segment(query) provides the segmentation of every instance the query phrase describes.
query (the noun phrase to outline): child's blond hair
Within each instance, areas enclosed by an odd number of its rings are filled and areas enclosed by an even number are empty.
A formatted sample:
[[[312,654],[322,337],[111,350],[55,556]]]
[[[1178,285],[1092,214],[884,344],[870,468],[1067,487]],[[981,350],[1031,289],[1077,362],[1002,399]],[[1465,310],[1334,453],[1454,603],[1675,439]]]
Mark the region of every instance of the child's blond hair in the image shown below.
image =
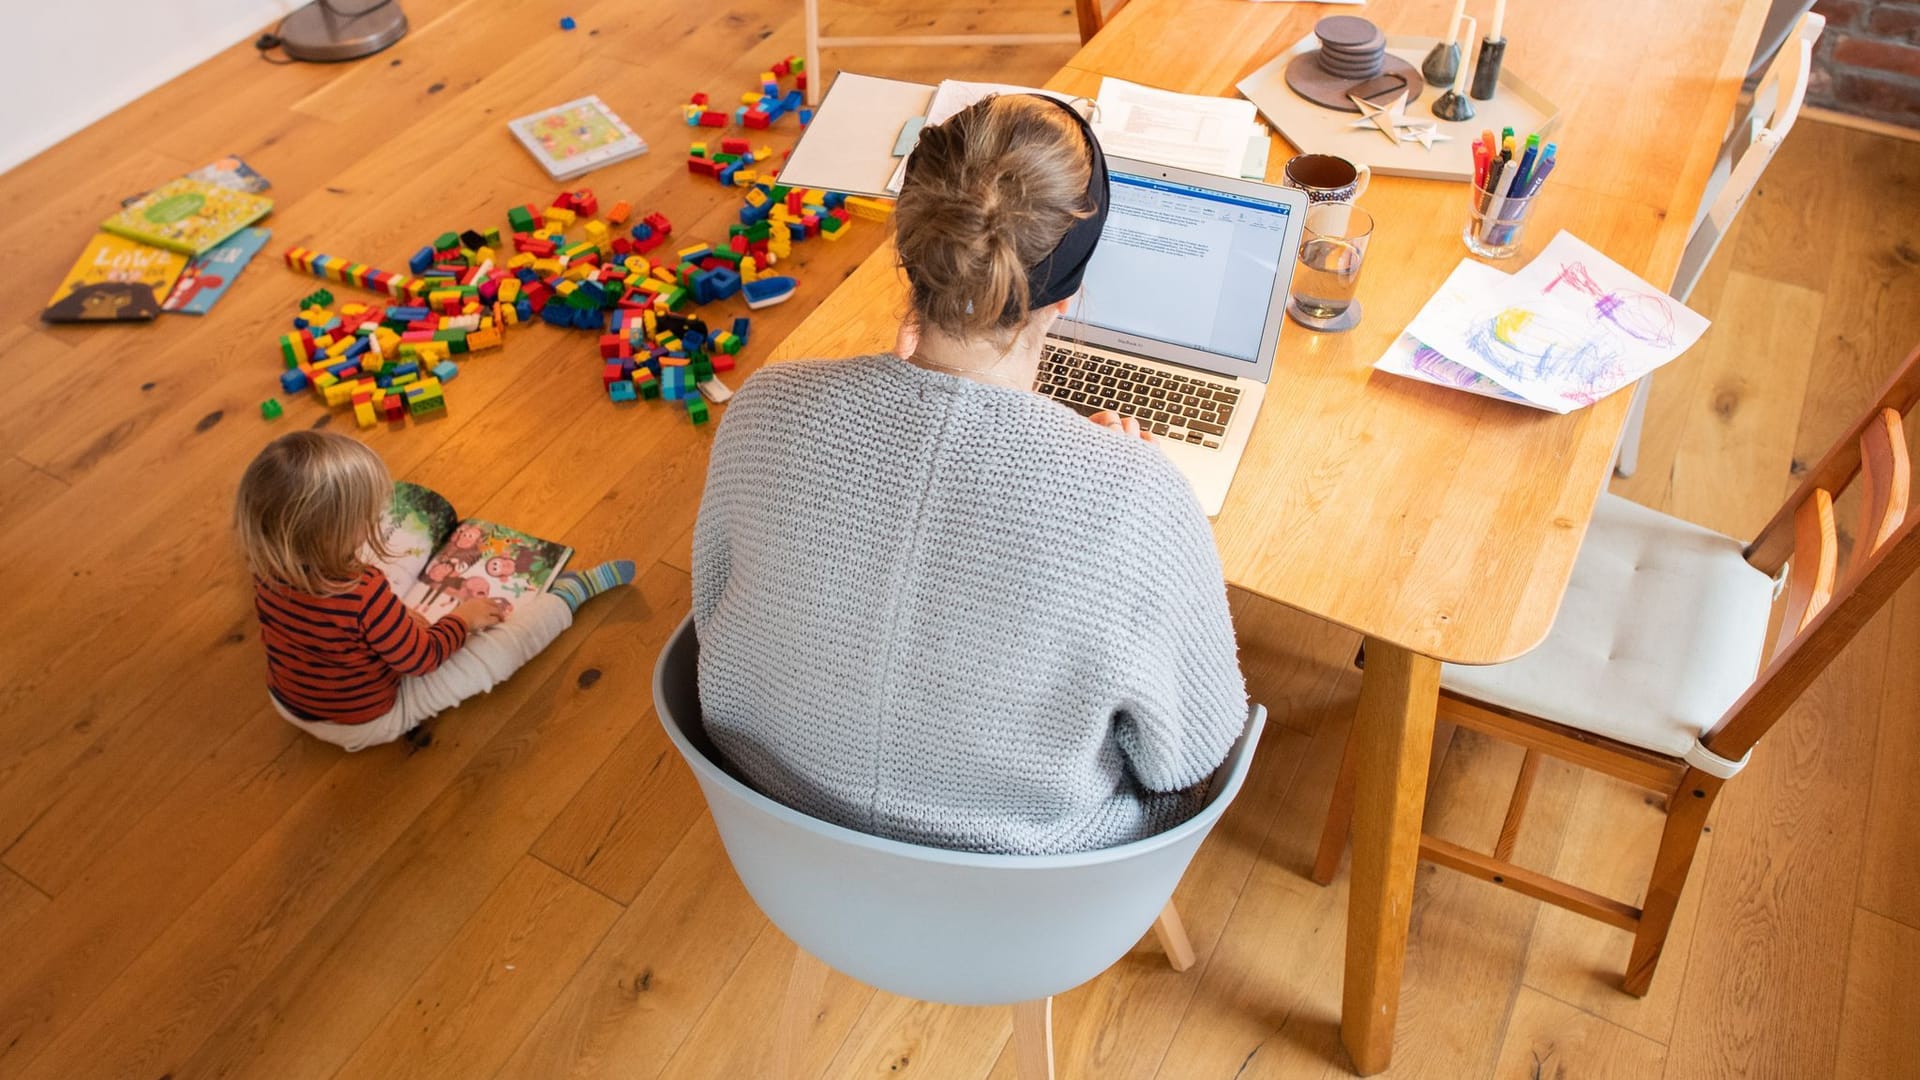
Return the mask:
[[[333,595],[349,590],[368,568],[361,551],[389,559],[381,520],[392,496],[392,479],[380,456],[355,439],[329,432],[299,431],[274,439],[249,465],[240,483],[233,526],[252,573],[260,578],[315,595]]]

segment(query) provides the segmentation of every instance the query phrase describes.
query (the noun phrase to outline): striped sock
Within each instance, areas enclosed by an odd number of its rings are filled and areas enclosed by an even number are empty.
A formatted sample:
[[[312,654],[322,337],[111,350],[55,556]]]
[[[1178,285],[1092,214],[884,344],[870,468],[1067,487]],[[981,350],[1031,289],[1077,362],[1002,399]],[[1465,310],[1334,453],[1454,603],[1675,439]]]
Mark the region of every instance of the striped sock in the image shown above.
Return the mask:
[[[569,571],[557,576],[550,590],[562,598],[575,613],[587,600],[620,585],[632,583],[636,576],[636,564],[630,560],[609,560],[584,571]]]

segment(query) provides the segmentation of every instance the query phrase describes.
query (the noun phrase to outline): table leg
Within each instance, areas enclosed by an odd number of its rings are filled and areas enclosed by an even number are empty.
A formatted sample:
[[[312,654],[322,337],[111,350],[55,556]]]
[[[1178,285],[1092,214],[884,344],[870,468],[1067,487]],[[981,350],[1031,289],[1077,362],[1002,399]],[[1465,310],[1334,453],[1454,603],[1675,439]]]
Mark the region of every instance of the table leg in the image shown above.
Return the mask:
[[[1342,1039],[1358,1074],[1369,1075],[1385,1070],[1390,1062],[1416,870],[1439,684],[1439,662],[1385,642],[1368,638],[1362,687],[1352,735],[1357,763],[1352,839],[1353,849],[1341,1027]]]

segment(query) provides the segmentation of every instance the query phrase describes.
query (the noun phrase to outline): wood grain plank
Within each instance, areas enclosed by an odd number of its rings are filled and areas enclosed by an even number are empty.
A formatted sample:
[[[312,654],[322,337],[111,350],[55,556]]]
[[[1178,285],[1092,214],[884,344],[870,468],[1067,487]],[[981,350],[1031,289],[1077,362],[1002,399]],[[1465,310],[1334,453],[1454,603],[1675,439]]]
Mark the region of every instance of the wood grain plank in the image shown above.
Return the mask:
[[[1699,909],[1704,875],[1715,841],[1710,828],[1700,846],[1656,976],[1647,996],[1637,998],[1620,991],[1633,935],[1551,906],[1543,906],[1529,945],[1523,983],[1603,1021],[1665,1044],[1672,1034]],[[1558,858],[1544,868],[1556,877],[1636,905],[1642,902],[1665,820],[1662,799],[1648,790],[1608,777],[1588,772],[1577,779],[1577,791]]]
[[[17,457],[8,456],[0,459],[0,519],[6,519],[22,513],[25,509],[48,501],[65,488],[65,483],[51,474],[38,469]]]
[[[663,1069],[663,1075],[680,1080],[724,1080],[755,1075],[778,1076],[767,1067],[775,1056],[775,1025],[761,1022],[743,1030],[741,1017],[770,1018],[782,1016],[784,997],[797,948],[774,927],[767,925]],[[829,1077],[828,1066],[876,993],[872,988],[830,969],[807,1029],[805,1049],[799,1060],[799,1076]]]
[[[0,864],[0,942],[8,941],[10,933],[25,923],[50,902],[50,897],[6,866]]]
[[[531,701],[550,699],[547,683],[610,608],[588,606],[576,621],[575,636],[565,637],[486,698],[445,721],[431,753],[410,755],[398,744],[347,757],[329,747],[330,780],[309,790],[230,864],[198,899],[158,935],[19,1076],[60,1076],[82,1054],[99,1076],[135,1076],[179,1066],[292,954],[345,896],[349,905],[373,891],[356,887],[430,807],[457,805],[460,788],[490,793],[477,779],[502,770],[545,709],[528,711],[517,730],[508,723]],[[492,886],[457,877],[449,884],[485,894]],[[331,1001],[343,1011],[362,1004],[346,996]],[[245,1041],[228,1034],[216,1046],[245,1046]],[[503,729],[512,732],[498,749],[488,746]],[[338,1050],[342,1058],[357,1045],[358,1037]],[[362,966],[366,978],[389,974]],[[310,1032],[317,1040],[327,1029],[315,1026]],[[396,973],[409,981],[418,969]],[[438,799],[451,787],[455,798]],[[14,1052],[30,1049],[24,1040]]]
[[[302,936],[290,933],[291,947],[225,1014],[180,1066],[188,1074],[292,1078],[325,1076],[351,1053],[420,972],[522,858],[533,840],[632,725],[650,691],[651,662],[688,603],[686,579],[674,571],[657,568],[634,585],[583,609],[575,630],[506,686],[528,679],[507,720],[463,769]],[[462,728],[472,713],[465,707],[435,720],[436,744],[468,737]],[[502,1061],[518,1042],[494,1047]]]
[[[658,1076],[767,924],[735,876],[711,821],[701,820],[687,834],[496,1076],[532,1080],[597,1077],[616,1072],[633,1080]]]
[[[1842,1080],[1862,1080],[1899,1074],[1920,1059],[1920,1027],[1912,1022],[1920,1013],[1920,991],[1912,974],[1920,969],[1920,929],[1860,909],[1853,922],[1836,1060],[1831,1075]]]
[[[1523,987],[1516,997],[1498,1059],[1491,1074],[1494,1080],[1541,1080],[1548,1077],[1579,1077],[1586,1080],[1633,1080],[1661,1074],[1666,1062],[1666,1050],[1661,1044],[1607,1022],[1531,988]]]
[[[523,858],[405,993],[398,1004],[335,1075],[339,1078],[445,1078],[455,1080],[490,1075],[513,1049],[619,915],[619,905],[532,858]]]
[[[1744,541],[1756,535],[1795,487],[1793,433],[1798,428],[1809,382],[1818,366],[1817,333],[1825,302],[1823,294],[1736,271],[1730,273],[1714,310],[1715,325],[1694,351],[1702,353],[1696,404],[1673,458],[1671,494],[1662,506],[1670,513]]]
[[[1873,751],[1888,644],[1888,614],[1884,611],[1862,630],[1754,753],[1751,763],[1718,799],[1714,859],[1707,869],[1679,1010],[1690,1022],[1676,1025],[1669,1047],[1669,1076],[1729,1075],[1762,1071],[1819,1076],[1831,1068],[1836,1045],[1848,934],[1864,837],[1868,790],[1859,764]]]
[[[633,729],[532,846],[533,855],[621,903],[630,903],[705,811],[697,783],[664,734],[649,701]]]
[[[1912,778],[1920,771],[1920,671],[1910,659],[1920,654],[1920,582],[1909,582],[1891,603],[1890,660],[1880,701],[1881,724],[1872,762],[1872,788],[1859,875],[1859,902],[1863,908],[1913,927],[1920,927],[1920,861],[1913,856],[1920,847],[1920,794],[1916,794]]]
[[[74,1023],[168,927],[340,761],[338,752],[302,736],[262,705],[224,743],[208,746],[182,783],[144,815],[127,834],[100,855],[56,903],[34,914],[11,937],[10,964],[0,966],[0,1069],[12,1076],[23,1074],[28,1060]],[[82,1058],[58,1057],[69,1064]]]

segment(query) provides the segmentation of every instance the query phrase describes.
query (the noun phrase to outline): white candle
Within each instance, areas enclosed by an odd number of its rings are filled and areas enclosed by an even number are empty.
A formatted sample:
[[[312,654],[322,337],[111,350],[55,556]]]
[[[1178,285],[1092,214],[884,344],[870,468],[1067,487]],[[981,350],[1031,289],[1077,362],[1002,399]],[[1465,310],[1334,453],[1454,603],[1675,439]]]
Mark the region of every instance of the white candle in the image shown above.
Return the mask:
[[[1456,0],[1448,27],[1448,32],[1445,40],[1449,43],[1457,43],[1461,40],[1459,34],[1460,23],[1464,12],[1466,0]]]
[[[1496,0],[1493,23],[1487,39],[1495,41],[1504,41],[1503,27],[1506,10],[1506,0]]]

